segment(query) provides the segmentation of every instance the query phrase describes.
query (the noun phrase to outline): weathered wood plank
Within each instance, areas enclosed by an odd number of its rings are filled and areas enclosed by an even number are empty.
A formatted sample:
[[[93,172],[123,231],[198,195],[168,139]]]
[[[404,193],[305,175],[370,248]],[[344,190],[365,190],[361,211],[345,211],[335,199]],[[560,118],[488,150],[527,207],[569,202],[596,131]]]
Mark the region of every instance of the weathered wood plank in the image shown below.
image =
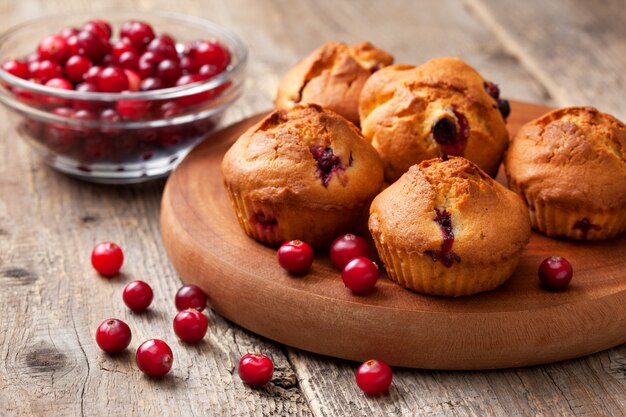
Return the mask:
[[[490,0],[466,0],[469,7],[518,59],[543,83],[559,105],[593,105],[604,111],[611,113],[622,120],[626,120],[626,40],[626,6],[622,0],[611,0],[598,3],[579,0],[540,1],[536,0],[522,2]]]

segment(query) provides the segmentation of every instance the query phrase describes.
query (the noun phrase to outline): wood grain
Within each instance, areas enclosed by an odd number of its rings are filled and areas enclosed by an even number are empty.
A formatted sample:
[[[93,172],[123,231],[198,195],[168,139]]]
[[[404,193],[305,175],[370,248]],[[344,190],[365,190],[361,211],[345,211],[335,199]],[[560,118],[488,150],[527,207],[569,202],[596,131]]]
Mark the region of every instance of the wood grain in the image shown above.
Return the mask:
[[[535,368],[492,372],[428,372],[396,370],[392,395],[371,399],[363,397],[354,383],[355,364],[286,349],[251,334],[211,313],[208,341],[193,354],[174,343],[177,369],[165,385],[140,377],[130,356],[112,360],[101,354],[93,342],[94,327],[111,314],[132,321],[136,339],[160,334],[172,336],[169,321],[171,295],[179,284],[161,246],[157,222],[162,182],[121,189],[78,183],[51,171],[16,137],[4,110],[0,110],[0,305],[4,306],[0,321],[0,415],[46,415],[264,415],[369,416],[380,415],[496,415],[500,416],[563,415],[625,415],[626,350],[624,346],[579,360]],[[540,76],[524,67],[495,34],[458,0],[430,1],[320,1],[180,0],[93,1],[81,0],[0,0],[0,29],[48,13],[90,10],[102,17],[105,9],[117,7],[168,10],[190,13],[231,27],[245,39],[251,51],[248,81],[243,98],[227,113],[227,123],[270,108],[280,75],[299,58],[328,38],[352,42],[368,39],[394,52],[398,62],[418,64],[432,56],[455,55],[467,60],[499,85],[508,97],[555,104]],[[155,288],[157,318],[129,315],[120,303],[121,282],[101,280],[93,274],[87,260],[91,245],[102,239],[118,240],[127,251],[126,278],[146,278]],[[269,353],[278,364],[278,374],[269,387],[253,391],[241,385],[231,371],[239,353],[254,350]],[[585,44],[568,51],[568,57],[540,55],[538,61],[579,60],[592,85],[605,75],[583,61],[590,53]],[[582,0],[554,0],[563,12],[552,16],[557,38],[567,33],[567,10],[587,4]],[[623,43],[615,34],[620,28],[607,27],[599,60],[614,59]],[[609,11],[624,6],[621,0],[602,2]],[[591,24],[602,11],[598,6],[585,15]],[[513,6],[493,4],[493,9],[505,13]],[[549,40],[537,39],[528,49],[538,48]],[[601,99],[600,92],[589,91],[591,99]],[[608,93],[625,95],[622,87]],[[531,6],[539,11],[547,6],[543,4]]]

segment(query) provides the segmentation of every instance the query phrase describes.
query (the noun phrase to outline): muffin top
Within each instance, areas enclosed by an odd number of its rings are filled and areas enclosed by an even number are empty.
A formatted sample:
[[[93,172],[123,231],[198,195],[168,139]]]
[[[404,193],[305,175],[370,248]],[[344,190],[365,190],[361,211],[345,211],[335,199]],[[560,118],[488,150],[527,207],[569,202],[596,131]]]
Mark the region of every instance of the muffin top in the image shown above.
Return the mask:
[[[567,206],[583,204],[587,207],[602,209],[626,208],[626,125],[615,118],[590,107],[570,107],[553,111],[523,126],[512,141],[505,160],[507,174],[525,193],[534,195],[537,199],[559,205]]]
[[[368,42],[362,42],[350,47],[343,43],[335,42],[328,42],[318,48],[287,72],[279,86],[275,103],[278,109],[287,109],[297,104],[310,103],[316,103],[337,112],[355,124],[359,124],[358,101],[362,87],[373,72],[392,63],[394,58],[382,49],[376,48]]]
[[[470,262],[474,264],[491,263],[508,257],[523,249],[530,237],[530,223],[527,211],[520,197],[496,182],[473,163],[462,157],[451,157],[446,160],[432,159],[413,166],[401,178],[378,195],[371,204],[369,224],[370,230],[389,244],[407,251],[428,255],[447,266],[460,262]]]
[[[368,79],[361,94],[359,106],[361,126],[364,135],[383,156],[386,178],[391,181],[395,180],[414,164],[426,159],[444,155],[462,156],[471,160],[492,176],[496,174],[503,153],[508,143],[508,134],[503,116],[509,114],[505,109],[499,110],[498,103],[508,106],[508,102],[499,99],[499,90],[496,85],[484,80],[476,70],[457,58],[435,58],[418,67],[406,65],[392,65],[377,72]]]
[[[374,197],[381,190],[383,179],[382,164],[374,148],[365,141],[356,127],[337,114],[313,104],[299,105],[290,110],[277,110],[244,133],[233,145],[225,155],[222,164],[223,176],[230,186],[248,194],[253,199],[276,203],[297,203],[315,207],[357,205]]]

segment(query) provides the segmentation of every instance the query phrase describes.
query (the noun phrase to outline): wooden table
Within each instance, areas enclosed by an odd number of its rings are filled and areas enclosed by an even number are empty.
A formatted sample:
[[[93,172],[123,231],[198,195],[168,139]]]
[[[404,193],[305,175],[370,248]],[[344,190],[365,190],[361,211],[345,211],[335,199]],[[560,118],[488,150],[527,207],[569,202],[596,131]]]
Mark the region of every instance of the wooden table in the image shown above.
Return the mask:
[[[406,415],[499,416],[626,415],[626,345],[577,360],[532,368],[477,372],[441,372],[395,369],[394,382],[388,396],[365,398],[353,382],[356,364],[298,351],[258,337],[209,312],[210,330],[204,342],[192,348],[180,344],[172,332],[173,296],[180,283],[165,254],[159,234],[158,217],[163,181],[130,187],[107,187],[78,182],[47,168],[27,146],[16,138],[4,109],[0,113],[0,304],[0,414],[11,416],[130,415],[397,416]],[[132,6],[188,12],[235,28],[250,46],[251,56],[246,94],[229,113],[228,123],[270,107],[279,76],[300,57],[327,39],[355,42],[365,38],[394,53],[397,63],[419,63],[432,56],[455,55],[467,60],[501,87],[505,96],[557,105],[590,104],[626,120],[626,8],[623,0],[604,1],[601,6],[583,0],[527,1],[468,0],[339,2],[334,0],[296,1],[136,0]],[[115,2],[6,0],[0,1],[0,29],[53,11],[98,10],[106,6],[128,6],[128,2]],[[163,380],[149,380],[136,369],[133,354],[140,341],[157,336],[170,341],[176,355],[172,373]],[[100,321],[112,315],[132,323],[134,339],[128,352],[113,360],[98,349],[93,334]],[[122,277],[111,280],[99,278],[88,263],[92,245],[107,238],[123,245],[127,258]],[[236,364],[241,355],[252,350],[271,355],[277,368],[273,381],[262,389],[250,389],[237,377]],[[156,300],[147,315],[130,314],[120,299],[124,282],[143,278],[153,285]]]

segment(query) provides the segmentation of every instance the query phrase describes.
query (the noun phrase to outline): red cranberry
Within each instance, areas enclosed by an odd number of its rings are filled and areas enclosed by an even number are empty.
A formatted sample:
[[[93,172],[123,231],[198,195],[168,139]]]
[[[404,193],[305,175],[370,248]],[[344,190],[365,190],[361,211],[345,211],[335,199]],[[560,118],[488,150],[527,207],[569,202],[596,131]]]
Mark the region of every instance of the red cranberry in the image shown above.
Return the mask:
[[[95,110],[99,109],[102,105],[102,103],[97,101],[80,99],[73,100],[73,107],[78,110]],[[84,82],[76,85],[76,91],[83,93],[91,93],[100,92],[97,86],[91,83]],[[89,120],[84,118],[85,114],[81,113],[81,120]]]
[[[153,300],[153,292],[150,286],[145,282],[138,279],[127,284],[124,289],[122,295],[124,303],[133,311],[137,313],[141,313],[147,309]]]
[[[25,79],[29,79],[29,72],[28,65],[24,62],[17,60],[10,60],[2,63],[2,69],[10,74],[19,78]]]
[[[91,32],[103,39],[108,41],[110,39],[112,31],[110,25],[106,22],[102,20],[98,19],[94,19],[84,24],[81,30]]]
[[[63,78],[54,78],[49,80],[45,84],[45,86],[57,89],[70,90],[74,90],[74,87],[71,82]],[[55,105],[59,105],[63,106],[68,104],[68,100],[63,98],[50,96],[46,96],[42,99],[46,104]]]
[[[342,279],[346,287],[350,289],[353,292],[359,294],[370,292],[375,286],[379,276],[379,272],[376,264],[367,258],[362,256],[353,259],[348,262],[343,269],[342,274]]]
[[[44,37],[38,47],[38,52],[42,60],[51,60],[63,64],[70,54],[70,48],[68,47],[66,39],[58,35],[49,35]]]
[[[124,71],[128,79],[129,85],[129,91],[133,91],[132,92],[141,90],[140,89],[141,83],[141,79],[139,75],[138,75],[136,71],[128,69],[125,69]]]
[[[116,109],[119,114],[125,119],[130,120],[140,120],[144,118],[148,113],[150,109],[150,104],[148,101],[135,99],[123,99],[116,102]]]
[[[167,101],[158,107],[157,111],[157,115],[162,118],[171,118],[181,113],[182,109],[179,104],[175,101]]]
[[[179,98],[177,101],[181,106],[185,107],[189,107],[198,105],[208,101],[212,98],[212,91],[205,91],[202,92],[185,96]],[[191,74],[187,75],[184,75],[178,79],[175,86],[182,86],[204,81],[200,75],[196,74]]]
[[[61,66],[56,62],[49,60],[45,60],[40,62],[34,72],[30,73],[32,77],[39,80],[42,84],[46,82],[53,78],[61,78],[63,75],[63,71]]]
[[[103,67],[99,66],[91,66],[84,75],[84,78],[83,76],[85,82],[97,86],[97,85],[99,81],[100,74],[104,69]]]
[[[128,21],[123,24],[121,30],[121,38],[127,38],[135,48],[144,49],[155,37],[152,27],[146,23],[139,21]]]
[[[555,290],[560,290],[566,288],[569,284],[573,275],[573,270],[571,264],[566,259],[559,256],[552,256],[545,259],[540,265],[538,270],[538,274],[541,284],[550,289]]]
[[[176,334],[183,342],[190,343],[196,343],[203,339],[208,329],[208,320],[202,313],[192,308],[186,310],[180,311],[176,316],[173,323],[173,327]]]
[[[199,41],[194,46],[192,50],[192,57],[195,58],[199,65],[211,64],[222,70],[226,68],[230,61],[230,53],[226,48],[216,41]]]
[[[112,44],[112,54],[114,61],[118,60],[124,52],[129,52],[138,53],[128,39],[124,38]]]
[[[139,63],[139,56],[133,51],[126,51],[119,56],[116,61],[117,65],[122,68],[134,70],[138,69]]]
[[[155,52],[168,59],[177,59],[177,52],[175,42],[170,36],[166,35],[159,35],[152,40],[149,44],[146,49],[148,51]]]
[[[111,354],[120,352],[126,349],[130,344],[132,337],[131,329],[129,327],[126,323],[118,319],[110,318],[101,323],[96,332],[96,341],[99,347],[104,351]]]
[[[122,266],[124,258],[122,250],[118,245],[112,242],[106,241],[96,245],[92,251],[91,260],[92,266],[102,275],[108,277],[117,274]]]
[[[161,79],[154,77],[150,77],[145,79],[144,78],[141,82],[140,89],[142,91],[149,91],[158,90],[165,87]]]
[[[178,62],[174,60],[167,59],[162,61],[158,64],[156,73],[157,77],[161,79],[166,85],[172,85],[182,76],[182,71],[180,67]]]
[[[139,60],[138,67],[138,71],[142,79],[154,76],[156,73],[156,67],[158,66],[159,62],[163,60],[163,56],[157,52],[148,51],[142,54]]]
[[[115,127],[121,120],[120,115],[113,109],[104,109],[100,114],[100,120],[103,124],[100,129],[102,133],[113,136],[118,137],[120,130]],[[106,126],[108,125],[114,125],[112,126]]]
[[[103,159],[109,155],[111,150],[111,145],[107,138],[100,135],[87,135],[83,143],[83,153],[86,158],[91,161]]]
[[[198,73],[202,78],[207,80],[223,72],[223,70],[220,70],[217,66],[209,64],[204,64],[206,65],[203,65],[199,68]]]
[[[306,243],[299,240],[293,240],[283,244],[278,250],[277,255],[280,266],[288,272],[295,275],[302,275],[308,272],[313,262],[314,256],[311,246]]]
[[[357,384],[362,391],[369,395],[373,395],[380,394],[387,391],[392,381],[392,370],[384,361],[373,359],[365,362],[358,368],[356,375],[356,380]]]
[[[265,355],[253,353],[255,354],[245,354],[240,360],[238,368],[238,373],[243,382],[251,386],[260,386],[264,385],[270,381],[273,375],[274,369],[273,361]]]
[[[83,30],[76,37],[76,46],[69,49],[76,49],[72,53],[86,56],[96,63],[100,62],[110,51],[110,47],[107,41],[98,36],[92,32]]]
[[[339,156],[335,155],[332,148],[328,146],[326,147],[318,145],[310,146],[310,153],[317,164],[316,175],[321,181],[323,186],[327,187],[335,172],[343,172],[345,168]]]
[[[357,257],[369,257],[369,246],[365,238],[351,234],[346,234],[335,239],[330,248],[330,258],[332,263],[337,267],[341,269],[351,260]]]
[[[136,355],[136,361],[140,370],[149,376],[156,377],[161,377],[167,374],[171,369],[173,361],[173,354],[171,348],[164,341],[157,339],[151,339],[142,343],[137,350]]]
[[[207,298],[205,293],[198,287],[194,285],[185,285],[178,290],[175,297],[175,303],[177,310],[181,311],[186,310],[192,308],[202,312],[205,308],[207,303]]]
[[[47,146],[57,152],[64,153],[68,152],[74,145],[78,139],[74,133],[73,129],[64,124],[58,123],[53,123],[49,124],[46,124],[44,128],[45,141]],[[61,107],[53,109],[52,113],[66,119],[72,118],[74,113],[72,109]]]
[[[184,74],[194,74],[198,72],[199,68],[199,66],[195,59],[191,57],[187,56],[183,56],[180,60],[180,67]]]
[[[123,69],[115,67],[107,67],[102,70],[99,75],[98,80],[98,85],[99,89],[103,92],[121,92],[129,88],[129,83],[128,78],[126,74]]]
[[[79,32],[79,30],[77,28],[73,27],[65,27],[59,34],[60,36],[67,40],[69,38],[78,34]]]
[[[69,58],[65,64],[65,74],[68,79],[76,83],[82,82],[86,73],[93,66],[90,60],[84,56],[78,55],[74,55]]]

